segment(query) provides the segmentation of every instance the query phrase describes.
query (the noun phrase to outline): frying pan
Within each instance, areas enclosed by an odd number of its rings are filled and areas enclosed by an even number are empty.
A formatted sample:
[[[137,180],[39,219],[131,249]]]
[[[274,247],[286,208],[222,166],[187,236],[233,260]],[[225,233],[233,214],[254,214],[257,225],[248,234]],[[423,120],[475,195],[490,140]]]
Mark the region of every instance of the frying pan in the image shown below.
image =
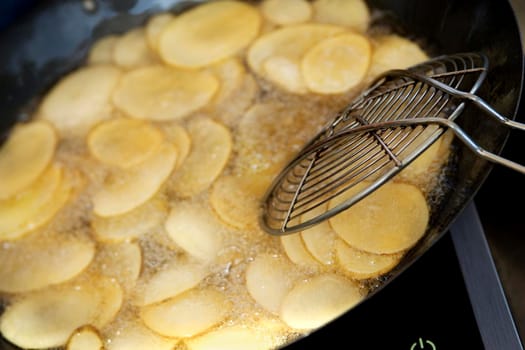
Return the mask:
[[[38,98],[60,77],[83,63],[89,48],[94,41],[103,36],[113,33],[122,33],[145,22],[148,17],[154,13],[171,9],[182,10],[193,3],[179,0],[50,0],[39,2],[37,6],[14,21],[12,25],[0,34],[0,138],[4,139],[15,122],[29,118],[33,107],[38,103]],[[369,6],[382,10],[380,15],[376,20],[391,26],[399,33],[419,41],[432,55],[474,51],[482,52],[488,56],[490,64],[488,75],[478,94],[500,113],[514,120],[519,103],[523,80],[523,57],[518,25],[511,6],[506,0],[368,0]],[[381,292],[389,282],[409,267],[438,240],[447,233],[449,227],[477,192],[491,171],[492,165],[476,156],[459,142],[455,142],[453,165],[447,172],[444,185],[445,195],[432,210],[428,233],[406,255],[398,266],[382,278],[380,285],[370,295]],[[485,149],[498,154],[502,151],[509,133],[508,129],[483,116],[474,108],[467,107],[459,119],[460,126]],[[16,349],[5,341],[0,341],[0,349]],[[291,345],[300,346],[308,337]]]

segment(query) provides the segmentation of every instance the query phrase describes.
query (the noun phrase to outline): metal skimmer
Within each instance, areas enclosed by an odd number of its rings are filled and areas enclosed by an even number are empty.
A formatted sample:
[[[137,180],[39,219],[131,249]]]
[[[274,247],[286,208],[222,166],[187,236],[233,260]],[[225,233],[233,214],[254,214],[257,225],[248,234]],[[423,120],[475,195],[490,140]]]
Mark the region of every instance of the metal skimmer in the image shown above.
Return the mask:
[[[447,129],[452,129],[456,136],[480,157],[525,173],[525,167],[482,149],[454,122],[469,101],[495,119],[512,128],[525,130],[525,124],[515,122],[501,115],[475,94],[486,77],[489,61],[483,54],[467,53],[439,57],[404,70],[392,70],[382,75],[358,98],[344,110],[311,141],[302,150],[277,177],[264,199],[261,223],[264,229],[271,234],[281,235],[299,231],[323,221],[350,207],[386,182],[398,173],[433,143]],[[357,192],[337,206],[329,208],[327,203],[332,199],[342,195],[352,188]]]

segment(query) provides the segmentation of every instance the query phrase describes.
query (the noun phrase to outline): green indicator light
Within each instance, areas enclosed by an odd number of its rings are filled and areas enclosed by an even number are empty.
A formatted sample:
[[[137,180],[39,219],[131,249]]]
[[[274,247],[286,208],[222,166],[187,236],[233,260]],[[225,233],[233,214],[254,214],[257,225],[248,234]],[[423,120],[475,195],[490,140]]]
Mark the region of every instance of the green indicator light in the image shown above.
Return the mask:
[[[436,346],[435,345],[432,341],[428,340],[424,340],[421,338],[419,338],[417,342],[413,343],[411,347],[410,346],[410,350],[437,350]]]

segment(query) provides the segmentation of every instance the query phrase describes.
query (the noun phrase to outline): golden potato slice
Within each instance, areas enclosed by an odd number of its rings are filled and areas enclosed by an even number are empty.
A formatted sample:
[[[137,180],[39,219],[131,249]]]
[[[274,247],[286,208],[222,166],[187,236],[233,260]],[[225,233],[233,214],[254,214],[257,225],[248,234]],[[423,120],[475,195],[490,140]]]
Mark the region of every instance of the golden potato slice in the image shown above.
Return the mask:
[[[163,135],[161,131],[150,123],[143,121],[123,118],[110,120],[97,125],[88,135],[87,142],[90,153],[97,159],[102,162],[124,168],[128,168],[144,161],[156,152],[163,140]]]
[[[202,281],[209,273],[207,268],[204,264],[190,263],[187,262],[183,263],[178,262],[177,264],[168,268],[158,272],[146,282],[142,297],[142,301],[138,302],[142,305],[148,305],[166,300],[176,296],[194,287]]]
[[[121,77],[121,71],[117,68],[110,65],[101,64],[99,65],[89,66],[78,69],[67,75],[60,80],[43,99],[40,110],[43,119],[50,121],[63,135],[82,134],[86,133],[93,125],[108,117],[111,109],[110,98]]]
[[[169,67],[156,65],[148,67],[141,68],[125,73],[113,95],[113,101],[116,107],[128,115],[135,118],[163,121],[179,119],[184,117],[206,105],[212,98],[218,89],[219,83],[216,77],[211,72],[194,70],[185,70]]]
[[[281,243],[286,254],[290,260],[296,264],[306,266],[318,266],[319,263],[311,254],[306,248],[299,232],[295,234],[291,234],[280,237]]]
[[[136,208],[123,214],[109,217],[102,217],[94,214],[91,223],[96,239],[103,242],[118,242],[131,241],[138,238],[142,235],[156,229],[162,225],[168,213],[168,207],[166,201],[158,198],[153,198]]]
[[[374,254],[358,250],[350,246],[343,241],[338,239],[335,244],[336,256],[339,264],[352,278],[359,279],[364,279],[377,277],[389,271],[398,264],[403,254]]]
[[[188,125],[187,129],[192,141],[192,147],[188,156],[182,166],[175,174],[173,180],[173,188],[176,193],[183,197],[189,197],[197,194],[207,189],[222,172],[230,156],[232,148],[232,138],[229,130],[223,125],[208,118],[193,119]]]
[[[172,209],[165,224],[165,228],[172,240],[179,246],[192,256],[204,261],[213,260],[222,247],[222,225],[214,218],[213,214],[197,207],[181,205]]]
[[[28,123],[16,125],[6,141],[0,148],[0,183],[0,200],[13,196],[26,188],[36,180],[44,171],[51,161],[55,152],[57,141],[57,136],[54,130],[48,123],[40,121],[37,121]]]
[[[304,94],[308,92],[308,89],[304,80],[304,78],[301,72],[301,68],[297,61],[289,59],[290,58],[279,56],[274,56],[264,60],[262,73],[267,79],[275,84],[279,87],[288,91],[299,94]]]
[[[136,208],[150,199],[156,194],[169,176],[174,168],[176,161],[177,153],[174,147],[170,144],[165,142],[161,145],[156,153],[140,164],[125,172],[120,173],[103,186],[99,192],[92,197],[94,214],[104,217],[120,215]]]
[[[120,243],[115,243],[99,245],[97,255],[97,263],[102,274],[103,275],[114,279],[119,282],[120,286],[129,291],[134,287],[138,279],[142,269],[142,251],[140,245],[135,242],[122,242]]]
[[[88,64],[109,64],[113,63],[113,52],[115,45],[119,39],[119,36],[115,35],[108,35],[97,40],[92,46],[89,53],[87,61]]]
[[[396,34],[390,34],[386,35],[382,35],[372,39],[374,44],[369,74],[373,77],[392,69],[403,69],[425,61],[429,59],[429,57],[417,43],[411,40]]]
[[[141,318],[148,327],[159,334],[170,337],[190,337],[203,332],[208,329],[224,320],[230,312],[231,304],[223,293],[210,289],[203,289],[199,290],[191,290],[177,297],[162,303],[143,307],[141,311]]]
[[[282,320],[291,327],[297,329],[315,329],[331,321],[361,301],[363,297],[357,284],[340,276],[334,274],[328,273],[311,278],[296,285],[283,299],[280,314]]]
[[[74,332],[74,333],[70,338],[67,343],[66,350],[103,350],[103,342],[100,335],[97,330],[92,327],[86,326],[87,327],[82,327]]]
[[[168,63],[179,67],[193,68],[206,66],[232,56],[249,45],[258,34],[261,24],[261,16],[254,6],[238,1],[226,0],[203,4],[180,15],[161,34],[159,45],[159,51],[162,58]]]
[[[86,268],[93,259],[95,252],[95,245],[87,239],[81,239],[66,235],[58,237],[53,235],[51,236],[33,236],[4,245],[0,248],[0,291],[10,293],[27,292],[67,281],[76,276]]]
[[[332,265],[334,262],[334,247],[336,239],[337,238],[328,221],[324,221],[301,232],[301,236],[308,251],[320,262],[325,265]],[[314,217],[326,212],[326,205],[322,205],[309,212],[302,215],[301,220],[304,222],[313,218]]]
[[[312,8],[309,2],[305,0],[264,0],[261,5],[261,10],[266,19],[278,25],[284,25],[295,24],[308,21],[312,16]]]
[[[150,18],[147,23],[145,28],[147,41],[151,49],[158,53],[160,37],[165,28],[170,24],[175,17],[173,14],[165,12],[157,14]]]
[[[356,86],[365,78],[370,64],[372,51],[370,42],[365,36],[354,33],[347,33],[323,40],[307,51],[301,62],[301,70],[305,83],[310,90],[317,93],[328,94],[332,94],[343,93]]]
[[[357,249],[376,254],[389,254],[396,253],[411,247],[422,237],[425,232],[429,218],[429,210],[424,196],[418,188],[408,184],[388,182],[348,209],[333,217],[329,221],[336,233],[348,244]],[[330,202],[330,207],[334,207],[367,184],[363,183]]]
[[[321,23],[327,23],[345,26],[360,32],[365,32],[368,28],[370,20],[370,12],[365,1],[361,0],[314,0],[312,4],[314,15],[314,20]]]
[[[151,65],[157,62],[156,54],[150,48],[147,40],[145,28],[136,28],[127,32],[119,38],[115,44],[113,52],[113,61],[119,66],[125,69],[131,69]]]
[[[106,350],[143,350],[147,349],[164,350],[172,350],[178,341],[178,339],[165,338],[155,333],[146,327],[140,322],[126,320],[122,322],[114,331],[109,334],[106,343]]]
[[[256,302],[265,309],[273,313],[278,313],[283,299],[292,287],[294,281],[292,267],[285,260],[269,254],[260,254],[249,264],[246,270],[246,286],[249,293]]]
[[[185,343],[188,350],[267,350],[273,348],[271,343],[263,336],[251,328],[237,325],[233,326],[223,327],[206,333],[200,336],[186,340]]]
[[[175,166],[175,170],[179,168],[183,163],[188,155],[190,151],[192,142],[188,133],[185,128],[178,124],[173,123],[162,125],[162,129],[168,141],[172,143],[176,147],[177,151],[177,161]]]

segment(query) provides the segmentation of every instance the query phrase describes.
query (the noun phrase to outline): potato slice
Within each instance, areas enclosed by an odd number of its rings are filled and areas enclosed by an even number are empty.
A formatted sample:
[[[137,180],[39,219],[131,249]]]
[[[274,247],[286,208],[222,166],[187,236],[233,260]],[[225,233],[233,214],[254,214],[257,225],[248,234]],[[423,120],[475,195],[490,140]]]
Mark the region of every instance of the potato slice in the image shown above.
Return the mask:
[[[238,1],[226,0],[203,4],[182,14],[165,29],[160,37],[159,50],[161,56],[167,63],[177,66],[189,68],[203,67],[232,56],[249,45],[259,32],[261,24],[261,16],[254,6]]]
[[[108,35],[97,40],[92,46],[89,53],[87,61],[88,64],[109,64],[113,63],[113,51],[116,44],[119,39],[119,35]]]
[[[248,109],[255,103],[259,93],[259,86],[254,77],[250,74],[245,74],[242,82],[238,89],[231,94],[229,99],[225,100],[222,104],[216,105],[210,113],[214,118],[228,127],[233,130],[237,128],[240,120]]]
[[[309,2],[305,0],[264,0],[261,5],[261,10],[266,19],[278,25],[285,25],[301,23],[309,20],[312,16],[312,8]]]
[[[124,173],[116,175],[111,182],[104,184],[100,191],[92,197],[94,214],[104,217],[119,215],[130,211],[144,203],[154,196],[169,176],[174,168],[176,162],[177,154],[175,149],[171,144],[164,142],[156,153],[140,164]]]
[[[294,281],[292,267],[285,260],[269,254],[260,254],[249,264],[246,270],[246,286],[249,293],[256,302],[265,309],[273,313],[278,313],[282,303],[282,301],[285,296],[293,286]]]
[[[114,105],[128,115],[135,118],[161,121],[176,120],[184,117],[206,105],[212,98],[218,89],[219,83],[216,77],[208,71],[186,70],[156,65],[134,70],[124,74],[113,96]]]
[[[11,197],[25,189],[35,181],[44,171],[51,161],[54,155],[57,143],[57,136],[54,130],[48,123],[41,121],[36,121],[23,124],[19,124],[15,126],[5,143],[0,148],[0,183],[0,199]]]
[[[361,0],[314,0],[312,4],[314,13],[314,20],[321,23],[327,23],[345,26],[360,32],[365,32],[368,28],[370,20],[370,12],[365,1]]]
[[[273,348],[271,343],[266,338],[251,328],[236,325],[234,326],[224,327],[206,333],[200,336],[186,340],[185,343],[188,350],[267,350]]]
[[[97,330],[92,327],[87,326],[76,330],[70,338],[67,343],[66,350],[103,350],[103,342],[100,335]]]
[[[0,248],[0,291],[10,293],[27,292],[67,281],[76,276],[86,268],[93,259],[95,252],[95,245],[90,240],[77,238],[67,235],[55,236],[33,236],[4,245]]]
[[[90,283],[89,287],[92,288],[91,294],[98,296],[99,303],[97,313],[93,320],[89,323],[100,329],[101,329],[113,321],[121,308],[124,300],[123,290],[119,283],[114,278],[102,277],[95,277],[88,283]]]
[[[122,322],[116,330],[108,335],[108,338],[106,342],[106,350],[143,350],[147,349],[164,350],[172,350],[178,341],[177,339],[172,339],[163,337],[153,332],[139,322],[126,320]]]
[[[210,109],[211,109],[229,101],[233,93],[237,91],[240,87],[246,74],[246,71],[239,58],[233,57],[219,62],[209,67],[209,70],[220,80],[220,87],[214,97],[210,104]]]
[[[286,254],[290,260],[296,264],[306,266],[318,266],[319,262],[315,259],[313,257],[310,252],[306,248],[299,232],[295,234],[291,234],[280,237],[281,243]]]
[[[102,217],[94,214],[91,223],[97,240],[104,242],[118,242],[131,241],[138,238],[142,235],[157,229],[162,226],[168,213],[168,207],[165,200],[158,198],[153,198],[136,208],[123,214],[109,217]]]
[[[424,196],[418,188],[408,184],[388,182],[348,209],[333,217],[329,221],[334,230],[343,240],[356,249],[378,254],[389,254],[396,253],[409,248],[415,244],[425,233],[429,217],[429,210]],[[333,199],[330,203],[330,207],[333,207],[363,188],[367,183],[362,183],[339,197]]]
[[[190,337],[203,332],[208,329],[224,320],[230,312],[231,304],[223,293],[210,289],[203,289],[201,290],[191,290],[177,297],[162,303],[143,307],[140,315],[147,327],[162,335],[172,337]]]
[[[144,161],[156,152],[163,140],[163,135],[161,131],[150,123],[144,121],[129,119],[114,119],[102,123],[96,126],[88,135],[87,143],[91,154],[98,160],[107,164],[118,166],[124,168],[128,168]]]
[[[197,194],[207,189],[222,172],[230,156],[232,148],[232,138],[229,130],[223,125],[208,118],[193,119],[188,125],[188,130],[192,144],[192,148],[184,163],[174,176],[173,181],[173,188],[176,193],[183,197],[189,197]]]
[[[382,73],[392,69],[403,69],[425,61],[429,59],[429,57],[416,42],[396,34],[390,34],[386,35],[383,35],[373,38],[374,45],[371,63],[369,73],[370,76],[374,77]]]
[[[95,124],[108,117],[111,109],[110,98],[121,77],[121,71],[112,65],[101,65],[88,66],[78,69],[67,75],[58,82],[44,98],[40,108],[42,118],[49,121],[59,130],[61,134],[70,136],[77,134],[83,135]]]
[[[327,220],[300,232],[301,236],[308,251],[320,262],[325,265],[332,265],[334,262],[334,247],[337,236],[331,227]],[[326,210],[326,206],[322,205],[309,212],[302,215],[301,220],[304,222],[327,211]]]
[[[307,91],[306,86],[300,73],[300,61],[309,48],[310,48],[322,40],[340,33],[344,31],[344,27],[332,25],[314,24],[300,24],[281,28],[259,37],[250,47],[247,54],[247,60],[250,68],[257,74],[266,78],[282,87],[287,88],[290,92],[299,93],[303,93]]]
[[[120,286],[129,292],[135,286],[142,269],[142,250],[138,243],[123,242],[121,243],[115,243],[99,245],[97,255],[97,263],[102,275],[112,278],[119,282]]]
[[[281,319],[291,327],[297,329],[315,329],[331,321],[355,305],[363,299],[358,285],[353,282],[335,274],[327,273],[299,283],[284,297],[280,313]]]
[[[328,94],[332,94],[343,93],[356,86],[365,78],[370,64],[372,52],[370,42],[365,36],[354,33],[347,33],[323,40],[307,51],[301,62],[301,70],[305,83],[310,90],[317,93]]]
[[[188,155],[190,151],[192,142],[188,133],[185,128],[180,125],[175,123],[167,124],[162,125],[162,129],[168,141],[172,143],[176,147],[177,151],[177,161],[175,166],[175,170],[179,168],[183,163]]]
[[[213,260],[222,247],[222,234],[221,236],[222,227],[214,218],[213,214],[194,206],[189,206],[181,205],[172,209],[165,224],[165,228],[172,240],[179,246],[192,256],[204,261]]]
[[[403,254],[374,254],[358,250],[350,246],[343,241],[339,239],[335,242],[335,247],[337,260],[340,265],[352,278],[359,279],[364,279],[377,277],[389,271],[398,264]]]
[[[172,22],[175,17],[173,14],[165,12],[166,13],[162,13],[156,14],[148,20],[145,28],[147,41],[151,49],[158,53],[160,37],[165,28]]]
[[[167,299],[174,297],[194,287],[202,281],[209,273],[207,268],[204,264],[191,263],[185,262],[187,263],[180,263],[158,272],[146,282],[142,297],[141,305],[148,305],[166,300]]]
[[[146,35],[145,29],[141,27],[130,30],[119,38],[115,44],[113,52],[113,61],[119,66],[125,69],[131,69],[151,65],[157,62],[157,58],[155,54],[149,46]]]

